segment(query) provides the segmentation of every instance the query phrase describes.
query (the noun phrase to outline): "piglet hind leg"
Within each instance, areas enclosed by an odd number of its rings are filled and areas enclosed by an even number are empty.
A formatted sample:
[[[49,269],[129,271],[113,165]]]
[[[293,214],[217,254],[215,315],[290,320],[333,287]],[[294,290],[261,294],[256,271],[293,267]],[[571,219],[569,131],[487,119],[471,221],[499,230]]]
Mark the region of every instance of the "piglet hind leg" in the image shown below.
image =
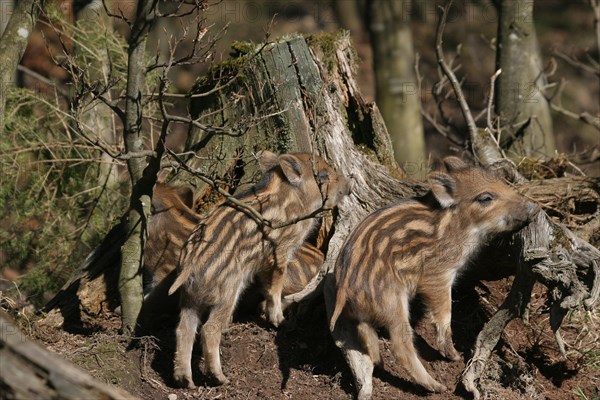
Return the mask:
[[[205,365],[205,371],[206,375],[214,378],[215,382],[220,385],[229,383],[229,379],[223,374],[220,357],[220,344],[222,335],[222,331],[226,328],[231,318],[235,306],[235,302],[218,304],[213,307],[206,322],[203,325],[201,331],[202,347]]]
[[[408,318],[408,301],[406,300],[399,303],[395,319],[396,323],[392,326],[388,327],[391,341],[391,350],[394,356],[416,382],[428,390],[434,392],[444,392],[448,389],[429,375],[419,358],[413,342],[413,331]]]
[[[191,363],[192,351],[197,328],[200,320],[197,311],[191,308],[182,308],[180,315],[180,320],[176,332],[176,350],[174,364],[174,378],[175,382],[178,386],[190,388],[191,389],[195,387],[192,377]]]
[[[372,377],[374,366],[373,361],[369,355],[370,349],[365,349],[363,339],[359,337],[359,332],[357,323],[340,316],[337,321],[335,330],[332,333],[336,345],[340,348],[347,363],[353,375],[356,388],[356,399],[361,400],[366,400],[371,399],[373,388]],[[378,350],[376,355],[380,356]]]
[[[438,287],[434,288],[430,287],[422,289],[422,294],[425,302],[431,314],[437,333],[437,347],[441,354],[449,360],[456,361],[461,358],[460,353],[458,353],[453,344],[451,325],[451,285],[445,285],[445,287]]]
[[[383,363],[379,349],[379,342],[377,332],[373,326],[366,322],[359,322],[357,326],[357,330],[359,338],[363,346],[375,366],[382,367]]]
[[[342,313],[338,318],[332,334],[336,346],[340,348],[347,363],[353,375],[356,388],[356,398],[359,400],[367,400],[371,398],[373,388],[372,377],[374,366],[373,362],[359,335],[357,323],[346,318]],[[335,304],[335,294],[334,283],[332,275],[328,274],[325,279],[324,293],[328,316],[328,320],[331,319],[331,315]]]

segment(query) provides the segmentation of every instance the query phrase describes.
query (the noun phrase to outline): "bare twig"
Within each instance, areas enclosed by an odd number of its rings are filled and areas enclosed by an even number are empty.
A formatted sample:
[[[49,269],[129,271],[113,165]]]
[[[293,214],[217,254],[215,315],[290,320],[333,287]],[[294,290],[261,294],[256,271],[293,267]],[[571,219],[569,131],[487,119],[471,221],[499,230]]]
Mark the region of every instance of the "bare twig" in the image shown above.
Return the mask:
[[[119,14],[115,14],[110,11],[107,4],[106,5],[106,0],[102,0],[102,3],[105,11],[109,17],[111,17],[122,20],[124,22],[131,28],[132,24],[130,20],[125,15],[120,7],[118,8]],[[118,1],[116,4],[119,5]]]
[[[209,126],[201,123],[196,119],[182,117],[169,114],[164,109],[163,114],[163,118],[170,121],[189,124],[209,134],[222,135],[233,137],[238,137],[243,136],[246,132],[246,130],[237,132],[227,129],[220,127]]]
[[[554,50],[554,55],[560,58],[572,66],[582,71],[599,76],[600,76],[600,67],[596,66],[592,66],[582,62],[560,51]]]
[[[144,151],[134,152],[122,153],[115,156],[114,158],[120,160],[129,160],[134,158],[155,157],[157,155],[155,151],[151,150],[142,150]]]
[[[436,30],[436,54],[439,65],[451,84],[460,106],[461,111],[467,124],[472,142],[476,141],[478,130],[468,104],[462,91],[460,83],[452,70],[445,61],[442,44],[443,42],[443,34],[449,10],[453,1],[449,1],[444,7],[440,7],[441,11],[441,17]]]
[[[595,117],[587,112],[583,112],[578,114],[572,111],[568,110],[562,106],[562,93],[566,84],[565,80],[561,80],[561,81],[556,91],[551,95],[546,96],[548,102],[553,110],[558,112],[566,116],[583,122],[599,130],[600,130],[600,118]]]
[[[486,114],[487,116],[487,126],[491,133],[496,129],[493,127],[492,118],[493,101],[494,97],[495,85],[496,80],[503,70],[498,69],[490,79],[490,90]]]
[[[600,119],[593,116],[587,112],[583,112],[579,114],[573,112],[566,109],[561,106],[554,103],[550,103],[552,109],[566,116],[583,122],[587,124],[592,126],[600,131]]]
[[[69,95],[67,91],[58,86],[55,81],[51,80],[36,72],[20,64],[17,66],[17,70],[18,70],[34,78],[39,81],[48,85],[52,87],[65,99],[69,99]]]
[[[462,148],[465,146],[465,142],[461,139],[457,138],[452,134],[451,130],[444,126],[440,125],[434,117],[424,109],[422,105],[420,105],[420,112],[423,117],[435,128],[438,133],[454,144]],[[420,55],[417,53],[415,56],[415,70],[417,86],[417,93],[421,93],[422,89],[422,78],[419,67]]]

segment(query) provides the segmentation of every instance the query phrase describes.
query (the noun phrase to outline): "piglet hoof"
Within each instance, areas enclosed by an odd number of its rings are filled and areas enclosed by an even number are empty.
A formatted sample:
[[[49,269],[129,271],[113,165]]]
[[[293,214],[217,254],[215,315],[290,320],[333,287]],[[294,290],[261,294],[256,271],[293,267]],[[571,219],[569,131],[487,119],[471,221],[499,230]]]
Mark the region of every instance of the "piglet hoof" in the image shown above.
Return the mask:
[[[432,392],[439,393],[447,392],[448,390],[446,386],[434,380],[428,384],[426,387],[426,389]]]
[[[280,312],[278,313],[269,317],[270,321],[275,328],[279,327],[284,320],[284,317],[282,312]]]
[[[224,374],[216,374],[218,375],[213,375],[213,380],[216,386],[225,385],[229,384],[230,381],[229,380]]]
[[[183,374],[180,374],[182,375],[175,373],[174,378],[175,384],[179,387],[184,388],[193,389],[196,387],[193,382],[192,378]]]

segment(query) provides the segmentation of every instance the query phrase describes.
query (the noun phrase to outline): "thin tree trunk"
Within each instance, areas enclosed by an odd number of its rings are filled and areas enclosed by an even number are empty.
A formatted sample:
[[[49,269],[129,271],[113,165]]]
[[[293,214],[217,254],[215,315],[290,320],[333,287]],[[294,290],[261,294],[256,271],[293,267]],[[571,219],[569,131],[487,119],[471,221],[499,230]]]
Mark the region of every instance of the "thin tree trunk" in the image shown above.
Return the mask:
[[[20,331],[7,314],[0,310],[0,358],[2,362],[0,369],[0,398],[7,399],[59,399],[72,400],[87,399],[110,400],[135,399],[136,397],[119,388],[107,385],[98,381],[86,372],[73,365],[28,339]]]
[[[115,120],[116,116],[109,107],[97,99],[94,104],[80,115],[82,126],[94,129],[88,136],[92,137],[97,136],[105,143],[112,145],[117,144]],[[94,0],[89,3],[81,10],[76,15],[77,24],[91,35],[105,37],[104,32],[113,29],[111,19],[106,12],[101,0]],[[98,81],[105,85],[107,84],[111,66],[108,51],[105,41],[101,41],[102,45],[98,48],[96,53],[97,61],[89,66],[89,79],[93,82]],[[101,152],[101,159],[98,178],[99,185],[106,185],[106,187],[114,187],[118,180],[118,171],[113,158],[105,152]],[[111,9],[111,1],[106,0],[107,7]],[[110,91],[107,95],[110,101]]]
[[[0,137],[2,137],[4,129],[4,117],[7,94],[9,87],[13,86],[15,73],[17,66],[27,46],[28,40],[32,33],[39,13],[43,4],[43,0],[23,0],[18,2],[0,39],[0,53],[3,57],[0,61]]]
[[[373,51],[373,59],[376,87],[376,100],[387,126],[392,142],[396,161],[404,165],[406,172],[418,178],[424,178],[427,169],[426,165],[424,131],[420,111],[420,93],[418,93],[414,69],[414,53],[412,37],[410,26],[410,1],[388,0],[375,0],[370,3],[367,22],[370,32]]]
[[[143,157],[133,157],[127,161],[132,187],[130,206],[126,220],[126,225],[128,237],[121,250],[121,268],[119,278],[119,292],[121,297],[122,317],[122,328],[125,333],[134,331],[143,300],[142,272],[143,260],[143,249],[147,234],[146,222],[150,211],[153,182],[142,179],[144,170],[148,164]],[[127,153],[138,153],[143,150],[142,129],[142,113],[143,99],[142,92],[146,76],[145,53],[146,41],[150,26],[154,18],[155,0],[141,0],[138,5],[136,16],[129,41],[128,56],[128,73],[126,93],[126,111],[124,131],[124,140]]]
[[[543,91],[547,83],[543,71],[542,62],[533,17],[534,2],[530,0],[502,0],[499,9],[497,60],[497,67],[502,69],[496,94],[496,113],[505,119],[510,128],[509,132],[513,136],[520,132],[519,137],[512,140],[509,148],[511,157],[528,156],[546,158],[552,157],[555,150],[555,141],[549,104],[544,96]],[[524,129],[520,129],[530,117],[531,121]]]

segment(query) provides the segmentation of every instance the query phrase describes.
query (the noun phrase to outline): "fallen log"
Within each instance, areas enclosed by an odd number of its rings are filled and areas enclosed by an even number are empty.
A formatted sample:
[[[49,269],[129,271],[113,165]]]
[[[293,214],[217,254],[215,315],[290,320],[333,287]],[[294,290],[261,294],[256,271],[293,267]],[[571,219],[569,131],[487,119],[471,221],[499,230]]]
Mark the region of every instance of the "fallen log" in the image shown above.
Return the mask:
[[[102,383],[98,381],[86,372],[73,365],[30,340],[22,333],[6,313],[0,310],[0,358],[2,362],[0,369],[0,397],[4,399],[47,399],[56,398],[68,400],[92,399],[111,400],[136,399],[136,397],[119,388]]]

